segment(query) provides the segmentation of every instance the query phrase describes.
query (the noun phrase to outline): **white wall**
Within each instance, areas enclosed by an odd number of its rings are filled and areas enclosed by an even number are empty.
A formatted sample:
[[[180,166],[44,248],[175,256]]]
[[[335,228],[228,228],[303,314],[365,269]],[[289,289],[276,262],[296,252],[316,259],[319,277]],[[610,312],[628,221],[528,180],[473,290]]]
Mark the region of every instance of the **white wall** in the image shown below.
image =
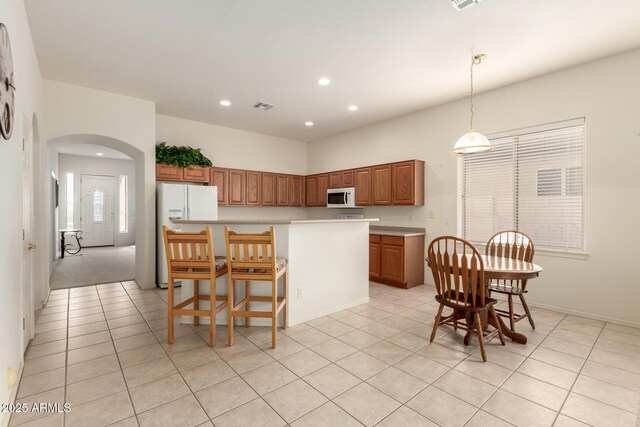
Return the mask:
[[[0,13],[1,21],[7,28],[11,40],[16,90],[15,111],[15,126],[10,140],[0,139],[0,197],[5,207],[2,211],[0,225],[0,234],[3,238],[0,247],[0,271],[2,271],[2,283],[0,290],[0,342],[0,402],[9,402],[17,387],[11,390],[6,388],[8,368],[19,370],[23,360],[21,345],[21,314],[22,303],[20,286],[21,274],[22,238],[22,184],[21,139],[23,117],[34,125],[33,163],[38,166],[42,160],[42,153],[38,127],[42,119],[42,83],[38,64],[23,4],[21,0],[8,0],[0,2]],[[33,283],[35,289],[34,293],[39,298],[45,273],[37,269],[39,259],[34,256]],[[42,236],[37,227],[31,239],[45,250],[46,244],[41,244]],[[3,411],[0,415],[0,425],[4,425],[8,420],[10,414]],[[34,188],[40,188],[40,175],[35,173],[32,181]],[[41,218],[34,214],[34,221],[38,224]]]
[[[145,289],[155,287],[155,106],[153,102],[44,79],[45,109],[47,118],[45,133],[48,148],[53,149],[64,145],[86,143],[90,139],[92,144],[104,145],[122,152],[132,158],[136,166],[136,266],[136,282]]]
[[[89,174],[113,176],[115,184],[114,192],[115,232],[115,246],[135,245],[135,163],[131,160],[112,159],[64,154],[58,154],[58,169],[60,173],[60,200],[58,229],[67,228],[66,196],[67,192],[66,172],[74,172],[74,222],[75,226],[80,226],[81,206],[80,200],[81,194],[81,186],[80,179],[82,174]],[[126,176],[128,189],[127,199],[128,211],[128,227],[126,233],[120,233],[119,200],[119,180],[120,176]]]
[[[171,145],[184,145],[202,149],[202,153],[210,159],[214,166],[282,173],[307,175],[307,144],[303,142],[203,123],[168,116],[156,115],[156,140]],[[219,219],[245,219],[249,220],[290,218],[295,219],[307,218],[307,210],[303,208],[259,207],[219,207]]]
[[[640,176],[637,165],[640,154],[640,80],[637,73],[640,68],[640,49],[554,73],[481,94],[476,99],[476,128],[486,134],[586,116],[587,130],[586,189],[587,193],[586,208],[587,223],[586,236],[588,259],[577,259],[536,253],[536,262],[546,269],[539,278],[531,282],[528,300],[532,303],[627,323],[640,324],[640,314],[638,310],[640,266],[638,259],[637,241],[640,236],[640,223],[637,219],[640,208]],[[310,143],[308,153],[309,173],[347,168],[414,158],[426,160],[426,205],[422,207],[365,208],[367,215],[382,217],[382,225],[426,226],[429,240],[439,235],[456,233],[456,159],[451,152],[453,144],[468,127],[468,100],[461,100]],[[430,219],[427,212],[434,209],[435,217]],[[427,280],[431,280],[431,272],[427,271]]]

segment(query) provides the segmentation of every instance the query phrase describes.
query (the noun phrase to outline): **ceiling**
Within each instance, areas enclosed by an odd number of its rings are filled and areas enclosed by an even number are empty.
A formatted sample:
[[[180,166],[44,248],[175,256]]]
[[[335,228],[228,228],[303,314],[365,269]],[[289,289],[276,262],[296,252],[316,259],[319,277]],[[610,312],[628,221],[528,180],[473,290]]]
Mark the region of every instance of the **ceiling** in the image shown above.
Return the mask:
[[[58,153],[92,157],[97,158],[119,159],[126,160],[133,160],[129,156],[119,151],[104,146],[91,144],[74,144],[72,145],[68,145],[57,148]],[[97,153],[102,153],[102,156],[98,156]]]
[[[458,13],[447,0],[128,0],[24,0],[43,77],[155,101],[158,113],[305,141],[313,140],[466,96],[471,49],[488,55],[476,72],[476,90],[483,91],[640,46],[640,2],[636,0],[540,0],[534,1],[486,0]],[[276,105],[271,111],[259,111],[251,108],[258,100]],[[332,84],[321,88],[316,80],[326,75]],[[230,108],[218,105],[221,98],[232,101]],[[361,107],[355,112],[346,111],[351,103]],[[305,127],[304,121],[314,121],[314,127]]]

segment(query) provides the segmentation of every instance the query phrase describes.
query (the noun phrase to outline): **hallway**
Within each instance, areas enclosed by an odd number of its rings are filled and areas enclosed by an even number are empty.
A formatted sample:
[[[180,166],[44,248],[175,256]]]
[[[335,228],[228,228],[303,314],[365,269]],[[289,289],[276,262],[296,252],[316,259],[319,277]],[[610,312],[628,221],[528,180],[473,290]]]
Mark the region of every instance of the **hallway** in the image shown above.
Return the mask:
[[[83,248],[79,254],[75,255],[66,254],[64,259],[59,258],[54,261],[50,285],[52,289],[59,289],[98,284],[133,280],[135,273],[135,245],[129,246]]]

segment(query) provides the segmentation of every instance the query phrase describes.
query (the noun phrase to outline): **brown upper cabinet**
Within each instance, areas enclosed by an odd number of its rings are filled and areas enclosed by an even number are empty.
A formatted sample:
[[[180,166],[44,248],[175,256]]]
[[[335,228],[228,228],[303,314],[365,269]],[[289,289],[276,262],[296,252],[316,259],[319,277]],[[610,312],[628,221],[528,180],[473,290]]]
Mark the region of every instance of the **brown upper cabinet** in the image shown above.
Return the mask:
[[[278,174],[276,177],[276,206],[290,206],[290,193],[289,189],[290,181],[290,177],[287,175]]]
[[[392,205],[424,205],[424,162],[414,160],[392,164],[392,181],[393,185],[392,192]]]
[[[182,169],[183,176],[181,180],[189,182],[209,183],[210,175],[210,168],[201,166],[190,166]]]
[[[261,206],[261,173],[257,171],[246,171],[246,206]]]
[[[156,164],[156,180],[161,181],[182,181],[183,172],[183,168],[181,168],[176,165],[170,165],[162,163],[160,164]]]
[[[300,207],[305,205],[305,177],[301,176],[289,176],[289,188],[290,192],[289,201],[289,206]]]
[[[218,206],[224,206],[228,204],[228,177],[229,173],[228,169],[212,167],[211,170],[210,185],[217,187]]]
[[[363,168],[354,170],[355,180],[356,204],[358,206],[369,206],[372,204],[371,191],[372,187],[371,174],[371,168]]]
[[[392,198],[392,188],[391,165],[379,165],[371,168],[372,172],[372,205],[390,205]]]
[[[318,205],[318,189],[317,185],[318,181],[318,176],[307,176],[305,182],[306,180],[306,206],[312,207]]]
[[[276,206],[276,174],[272,173],[263,172],[259,175],[261,175],[261,197],[260,204],[263,206]]]
[[[329,187],[329,174],[322,174],[317,176],[317,206],[326,206],[327,202],[327,190]]]
[[[347,170],[345,171],[341,171],[341,181],[340,186],[343,188],[354,187],[354,170]]]
[[[246,205],[246,171],[230,169],[228,171],[228,204],[236,206],[242,206]]]
[[[339,172],[333,172],[329,174],[329,188],[333,189],[337,188],[341,188],[341,173]]]

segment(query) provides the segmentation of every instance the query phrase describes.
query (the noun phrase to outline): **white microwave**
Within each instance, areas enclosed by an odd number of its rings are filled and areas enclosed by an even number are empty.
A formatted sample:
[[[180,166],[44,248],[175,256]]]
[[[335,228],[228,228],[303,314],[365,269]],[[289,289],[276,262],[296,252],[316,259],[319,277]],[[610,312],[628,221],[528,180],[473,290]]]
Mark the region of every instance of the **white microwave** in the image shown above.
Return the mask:
[[[327,190],[327,208],[356,208],[355,199],[355,187],[348,187],[350,188],[330,189]]]

